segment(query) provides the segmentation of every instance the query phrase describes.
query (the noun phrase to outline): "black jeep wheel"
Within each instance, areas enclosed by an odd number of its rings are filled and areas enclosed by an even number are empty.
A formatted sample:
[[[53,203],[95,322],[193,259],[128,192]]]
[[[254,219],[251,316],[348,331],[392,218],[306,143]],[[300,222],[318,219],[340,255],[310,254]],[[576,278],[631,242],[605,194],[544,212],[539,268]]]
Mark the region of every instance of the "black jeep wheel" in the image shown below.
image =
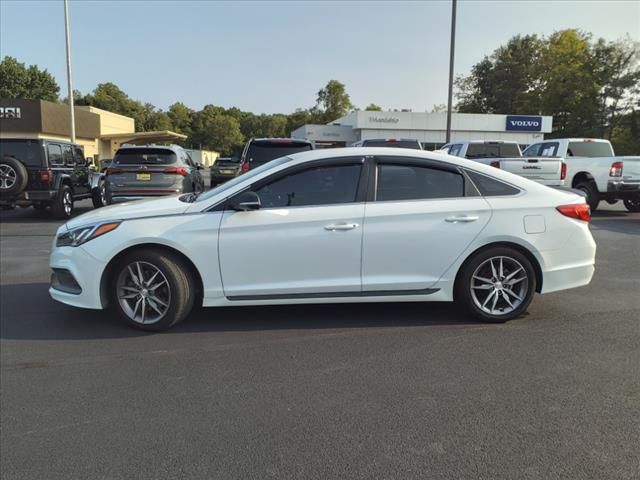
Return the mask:
[[[104,181],[99,183],[98,187],[94,188],[92,192],[92,201],[94,208],[99,208],[108,205],[107,200],[106,186]]]
[[[4,196],[15,195],[19,194],[26,188],[28,180],[28,174],[26,169],[22,163],[12,157],[4,156],[0,162],[0,195]]]
[[[59,219],[66,219],[72,216],[74,206],[72,192],[71,188],[67,185],[62,185],[58,193],[57,197],[53,200],[52,205],[52,211],[54,218]]]

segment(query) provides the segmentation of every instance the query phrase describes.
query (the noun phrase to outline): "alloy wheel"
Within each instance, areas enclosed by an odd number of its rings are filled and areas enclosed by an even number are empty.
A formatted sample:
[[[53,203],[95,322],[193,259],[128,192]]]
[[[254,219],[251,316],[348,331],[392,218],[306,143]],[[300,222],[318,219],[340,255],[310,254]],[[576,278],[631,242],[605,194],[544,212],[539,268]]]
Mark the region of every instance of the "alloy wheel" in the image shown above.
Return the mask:
[[[0,189],[7,190],[13,187],[17,180],[17,174],[15,170],[9,165],[4,164],[0,166]]]
[[[529,286],[528,278],[525,268],[515,259],[505,256],[496,256],[488,259],[481,263],[472,274],[471,281],[471,296],[476,306],[486,313],[497,316],[505,315],[515,310],[524,302],[527,295]]]
[[[73,203],[72,199],[71,194],[69,191],[65,191],[64,195],[63,196],[63,201],[64,211],[67,216],[70,216],[72,211]]]
[[[137,261],[128,265],[121,272],[117,281],[117,295],[119,303],[126,315],[134,322],[146,325],[156,323],[165,316],[170,306],[171,298],[171,290],[167,278],[159,268],[149,262]]]

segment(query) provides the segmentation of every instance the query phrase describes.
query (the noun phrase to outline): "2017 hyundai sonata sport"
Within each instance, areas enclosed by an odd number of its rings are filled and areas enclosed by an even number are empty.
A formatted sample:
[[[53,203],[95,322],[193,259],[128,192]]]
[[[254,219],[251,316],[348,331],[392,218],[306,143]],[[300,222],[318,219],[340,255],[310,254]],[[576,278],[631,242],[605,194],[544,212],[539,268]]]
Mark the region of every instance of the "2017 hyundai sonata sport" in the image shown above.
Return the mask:
[[[350,148],[304,152],[274,160],[205,193],[176,196],[108,207],[79,216],[58,229],[50,259],[53,272],[50,293],[54,299],[75,306],[93,309],[111,308],[131,325],[147,330],[163,330],[184,319],[196,304],[208,307],[303,303],[460,301],[476,318],[499,323],[524,313],[535,292],[546,293],[588,284],[594,272],[595,244],[588,227],[590,211],[581,195],[552,189],[492,167],[445,154],[390,148]]]

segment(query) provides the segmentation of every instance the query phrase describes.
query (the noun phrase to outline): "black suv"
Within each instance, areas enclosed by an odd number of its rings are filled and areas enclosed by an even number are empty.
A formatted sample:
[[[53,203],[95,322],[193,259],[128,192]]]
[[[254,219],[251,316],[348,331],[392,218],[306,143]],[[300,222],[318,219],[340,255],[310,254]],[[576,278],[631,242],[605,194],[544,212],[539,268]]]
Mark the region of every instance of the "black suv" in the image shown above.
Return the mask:
[[[240,173],[245,173],[250,170],[277,158],[291,155],[295,153],[306,151],[313,150],[313,145],[310,141],[306,140],[282,138],[252,138],[245,146],[241,157],[240,168]]]
[[[98,208],[106,204],[104,180],[104,174],[90,170],[90,161],[85,159],[81,146],[62,141],[35,139],[1,139],[0,144],[0,208],[11,209],[17,206],[25,207],[32,206],[39,211],[50,207],[55,218],[64,219],[70,217],[73,212],[74,201],[92,197],[94,207]]]

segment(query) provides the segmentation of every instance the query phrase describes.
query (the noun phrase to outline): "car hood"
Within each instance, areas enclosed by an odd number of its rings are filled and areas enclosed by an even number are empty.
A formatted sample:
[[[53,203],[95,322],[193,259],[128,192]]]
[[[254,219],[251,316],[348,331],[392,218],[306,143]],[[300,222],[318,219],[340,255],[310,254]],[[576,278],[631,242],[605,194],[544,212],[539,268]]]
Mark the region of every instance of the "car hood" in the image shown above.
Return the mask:
[[[70,229],[86,225],[112,221],[160,216],[183,213],[191,205],[180,200],[180,196],[176,195],[174,196],[162,197],[157,199],[139,200],[117,204],[93,210],[83,214],[67,222],[66,226]]]

